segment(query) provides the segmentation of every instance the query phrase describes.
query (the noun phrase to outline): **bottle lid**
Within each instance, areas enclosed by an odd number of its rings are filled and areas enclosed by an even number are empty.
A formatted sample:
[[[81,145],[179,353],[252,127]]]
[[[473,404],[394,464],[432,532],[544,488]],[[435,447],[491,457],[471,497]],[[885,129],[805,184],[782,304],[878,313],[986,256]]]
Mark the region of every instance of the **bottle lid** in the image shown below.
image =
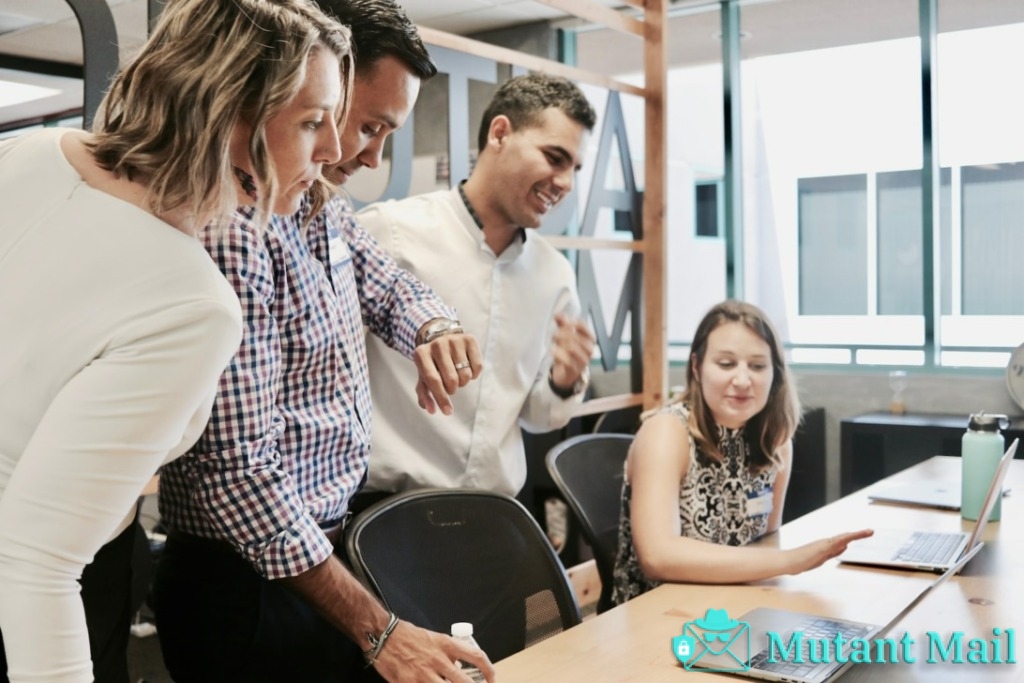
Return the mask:
[[[996,432],[1009,426],[1009,420],[1006,415],[996,414],[987,414],[982,411],[977,414],[971,415],[969,419],[968,429],[972,431]]]
[[[451,635],[454,637],[469,637],[473,636],[473,624],[466,622],[456,622],[451,625]]]

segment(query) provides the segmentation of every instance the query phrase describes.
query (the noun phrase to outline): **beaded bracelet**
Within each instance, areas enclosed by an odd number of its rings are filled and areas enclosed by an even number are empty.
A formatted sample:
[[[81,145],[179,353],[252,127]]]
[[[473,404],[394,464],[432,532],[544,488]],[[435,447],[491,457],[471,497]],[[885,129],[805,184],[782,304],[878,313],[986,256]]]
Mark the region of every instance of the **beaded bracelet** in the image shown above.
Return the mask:
[[[388,639],[398,624],[400,619],[392,612],[389,615],[389,621],[382,634],[378,637],[368,632],[366,634],[367,639],[371,645],[371,649],[363,652],[368,668],[372,667]]]

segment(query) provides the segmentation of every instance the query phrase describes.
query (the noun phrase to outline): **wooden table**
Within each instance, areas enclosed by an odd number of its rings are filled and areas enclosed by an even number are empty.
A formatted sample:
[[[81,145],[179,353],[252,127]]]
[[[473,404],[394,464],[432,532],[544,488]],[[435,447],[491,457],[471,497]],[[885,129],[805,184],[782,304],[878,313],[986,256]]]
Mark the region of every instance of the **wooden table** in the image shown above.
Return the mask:
[[[681,634],[684,623],[705,615],[709,608],[726,609],[734,618],[759,605],[881,624],[892,619],[936,578],[935,574],[841,565],[834,560],[813,571],[745,585],[719,586],[691,584],[667,584],[496,664],[500,682],[605,682],[659,683],[690,677],[694,680],[740,680],[734,676],[686,671],[671,652],[671,638]],[[953,631],[962,631],[967,638],[993,639],[992,627],[1019,631],[1018,660],[1024,655],[1024,591],[1024,461],[1014,461],[1006,483],[1014,492],[1003,501],[1002,522],[990,524],[985,533],[986,545],[961,574],[932,593],[889,631],[889,637],[901,638],[905,632],[915,641],[916,664],[863,664],[852,667],[840,678],[845,683],[860,681],[1024,681],[1024,666],[1017,664],[924,663],[928,655],[926,631],[937,631],[945,641]],[[759,542],[764,545],[787,548],[844,530],[866,527],[970,531],[972,523],[961,520],[960,513],[870,502],[866,495],[872,488],[895,482],[959,479],[960,458],[937,456],[783,526],[779,532]]]

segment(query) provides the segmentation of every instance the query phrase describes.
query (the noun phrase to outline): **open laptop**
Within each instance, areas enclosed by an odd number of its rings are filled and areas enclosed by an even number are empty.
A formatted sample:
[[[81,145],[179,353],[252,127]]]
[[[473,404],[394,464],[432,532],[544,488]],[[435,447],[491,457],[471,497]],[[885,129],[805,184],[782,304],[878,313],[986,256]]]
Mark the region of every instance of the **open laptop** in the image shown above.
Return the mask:
[[[980,514],[970,534],[960,532],[952,533],[938,532],[877,530],[872,537],[851,543],[847,550],[838,558],[840,562],[907,569],[942,572],[958,562],[961,556],[981,545],[981,538],[995,504],[1002,494],[1002,485],[1020,441],[1016,438],[1001,458],[994,474]]]
[[[961,501],[960,481],[946,481],[945,482],[925,483],[892,484],[876,490],[867,496],[874,502],[893,503],[929,507],[946,510],[960,511]]]
[[[881,626],[769,608],[754,608],[732,623],[748,629],[749,652],[754,653],[748,658],[724,651],[718,654],[713,651],[698,655],[688,668],[731,673],[748,678],[789,683],[824,683],[834,680],[855,663],[851,659],[851,638],[861,638],[871,642],[870,660],[876,661],[887,653],[877,653],[880,640],[933,590],[957,574],[980,549],[982,544],[976,544],[914,598],[906,607],[887,623]],[[837,634],[842,634],[842,657],[837,657],[833,649],[829,658],[816,657],[819,661],[812,661],[810,647],[820,654],[822,642],[833,643]],[[797,642],[801,645],[801,662],[795,661]],[[776,634],[774,647],[768,633]],[[801,635],[799,639],[793,640],[798,631]]]
[[[878,488],[867,496],[874,502],[908,505],[955,511],[959,511],[961,507],[961,483],[957,481],[946,481],[929,483],[921,482],[917,483],[893,484]],[[1003,496],[1009,495],[1010,488],[1003,487]]]

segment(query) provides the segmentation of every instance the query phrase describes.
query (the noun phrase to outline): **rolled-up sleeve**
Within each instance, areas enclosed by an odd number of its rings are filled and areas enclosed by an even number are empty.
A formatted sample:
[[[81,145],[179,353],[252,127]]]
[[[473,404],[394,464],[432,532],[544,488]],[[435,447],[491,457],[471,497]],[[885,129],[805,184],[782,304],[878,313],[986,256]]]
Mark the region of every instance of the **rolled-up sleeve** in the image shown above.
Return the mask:
[[[210,423],[187,457],[167,466],[161,481],[161,511],[175,527],[182,517],[202,520],[203,528],[235,547],[262,575],[272,579],[300,574],[327,559],[333,549],[305,505],[302,496],[284,467],[278,445],[286,424],[277,405],[282,371],[282,344],[279,327],[272,310],[275,293],[276,274],[264,240],[255,227],[244,221],[239,221],[207,247],[212,257],[236,292],[242,308],[244,322],[242,343],[221,377]]]
[[[332,218],[340,227],[342,234],[352,253],[364,322],[372,333],[378,336],[390,347],[407,356],[411,356],[416,343],[416,335],[423,325],[435,318],[457,319],[457,311],[445,304],[432,288],[401,267],[387,250],[357,222],[357,218],[338,204],[334,204]]]

